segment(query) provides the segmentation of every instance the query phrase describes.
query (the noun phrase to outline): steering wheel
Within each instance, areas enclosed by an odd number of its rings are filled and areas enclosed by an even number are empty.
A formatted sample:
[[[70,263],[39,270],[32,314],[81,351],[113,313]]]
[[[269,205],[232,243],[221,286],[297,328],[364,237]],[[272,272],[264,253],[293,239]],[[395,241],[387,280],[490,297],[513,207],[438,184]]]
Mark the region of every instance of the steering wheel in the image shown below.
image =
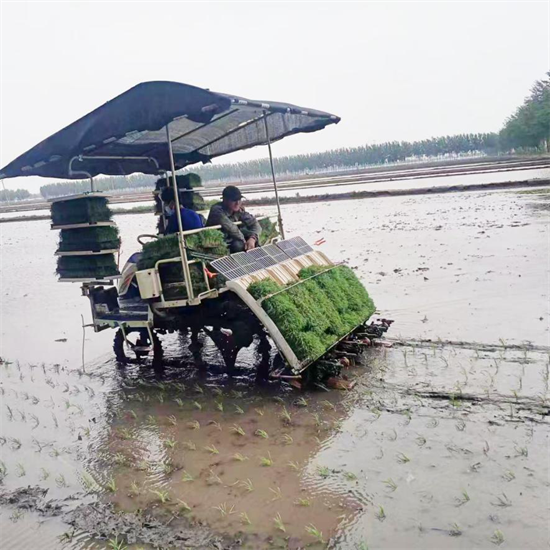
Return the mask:
[[[158,235],[146,234],[142,234],[137,237],[137,239],[138,243],[143,246],[146,243],[142,242],[142,238],[157,239],[160,237]]]

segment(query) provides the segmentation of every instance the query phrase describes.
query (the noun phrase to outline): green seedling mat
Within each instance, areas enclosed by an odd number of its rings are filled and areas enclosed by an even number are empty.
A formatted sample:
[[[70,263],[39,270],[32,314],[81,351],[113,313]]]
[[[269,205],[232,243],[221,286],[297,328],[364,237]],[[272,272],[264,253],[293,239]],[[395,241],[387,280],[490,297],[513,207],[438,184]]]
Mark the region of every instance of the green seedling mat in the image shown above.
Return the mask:
[[[300,361],[309,362],[317,360],[341,339],[368,320],[375,310],[374,304],[368,293],[353,271],[347,265],[334,268],[309,267],[301,270],[298,276],[305,282],[289,285],[285,288],[269,278],[249,285],[248,291],[257,300],[265,298],[260,305],[274,322]]]

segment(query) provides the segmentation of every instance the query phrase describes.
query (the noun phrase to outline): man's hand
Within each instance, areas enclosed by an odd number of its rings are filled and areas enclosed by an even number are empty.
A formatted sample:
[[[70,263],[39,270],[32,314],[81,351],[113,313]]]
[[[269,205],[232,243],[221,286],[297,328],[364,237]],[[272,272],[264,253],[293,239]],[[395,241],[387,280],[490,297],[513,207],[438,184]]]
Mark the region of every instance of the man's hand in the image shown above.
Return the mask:
[[[245,251],[252,250],[252,249],[256,248],[256,240],[252,237],[245,242]]]

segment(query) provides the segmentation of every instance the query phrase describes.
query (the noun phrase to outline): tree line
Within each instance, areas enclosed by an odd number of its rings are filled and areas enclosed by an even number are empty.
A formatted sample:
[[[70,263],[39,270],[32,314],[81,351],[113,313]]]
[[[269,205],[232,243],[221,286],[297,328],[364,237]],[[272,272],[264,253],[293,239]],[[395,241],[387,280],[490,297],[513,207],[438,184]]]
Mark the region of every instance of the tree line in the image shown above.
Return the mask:
[[[492,154],[498,153],[498,133],[479,133],[438,137],[414,142],[396,141],[378,144],[336,149],[317,153],[278,157],[274,159],[276,173],[282,174],[312,172],[330,169],[349,168],[403,161],[413,158],[434,157],[447,154],[459,154],[477,152]],[[270,175],[270,166],[268,158],[231,164],[207,165],[194,170],[205,181],[213,180],[238,179]]]
[[[106,176],[94,179],[94,186],[97,191],[105,192],[108,191],[122,191],[127,190],[132,191],[136,189],[147,188],[153,188],[157,177],[144,174],[135,174],[127,176]],[[40,194],[46,199],[73,194],[77,194],[90,191],[90,180],[67,180],[45,185],[40,187]]]
[[[537,80],[531,89],[529,96],[525,98],[524,102],[506,121],[504,127],[500,133],[500,140],[504,148],[517,148],[536,149],[546,152],[550,152],[550,70],[542,80]]]
[[[24,189],[20,189],[12,190],[7,189],[5,190],[0,190],[0,202],[8,202],[21,200],[29,198],[31,196],[30,192]]]

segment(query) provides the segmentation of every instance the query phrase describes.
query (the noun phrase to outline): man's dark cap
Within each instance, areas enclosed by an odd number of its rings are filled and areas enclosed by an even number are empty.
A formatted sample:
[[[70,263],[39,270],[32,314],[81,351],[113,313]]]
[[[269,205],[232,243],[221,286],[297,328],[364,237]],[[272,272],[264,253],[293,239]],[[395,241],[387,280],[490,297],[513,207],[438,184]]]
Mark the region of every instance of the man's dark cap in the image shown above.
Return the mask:
[[[238,187],[230,185],[224,188],[222,195],[223,198],[228,200],[231,201],[237,201],[243,198],[243,196],[240,191]]]
[[[174,189],[171,187],[167,187],[165,188],[164,188],[161,194],[161,198],[164,203],[169,203],[173,201],[175,201],[175,196]]]

